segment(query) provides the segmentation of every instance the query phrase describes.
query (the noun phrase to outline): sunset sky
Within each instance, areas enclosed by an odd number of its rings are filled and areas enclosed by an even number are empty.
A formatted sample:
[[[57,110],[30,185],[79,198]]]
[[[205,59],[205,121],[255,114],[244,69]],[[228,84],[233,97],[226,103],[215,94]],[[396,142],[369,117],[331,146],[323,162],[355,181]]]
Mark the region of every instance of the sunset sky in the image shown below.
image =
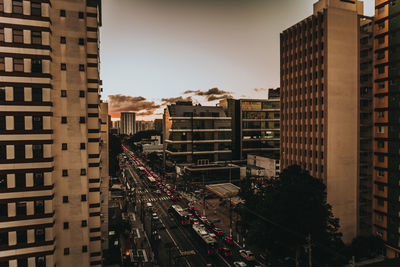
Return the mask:
[[[220,99],[228,96],[248,98],[267,98],[266,89],[279,87],[279,34],[285,29],[312,14],[313,3],[318,0],[103,0],[103,25],[101,29],[101,78],[103,82],[103,99],[109,99],[112,118],[119,118],[120,111],[136,111],[139,119],[149,120],[160,117],[164,106],[180,99],[191,99],[206,105],[215,105]],[[374,0],[364,0],[365,15],[373,16]]]

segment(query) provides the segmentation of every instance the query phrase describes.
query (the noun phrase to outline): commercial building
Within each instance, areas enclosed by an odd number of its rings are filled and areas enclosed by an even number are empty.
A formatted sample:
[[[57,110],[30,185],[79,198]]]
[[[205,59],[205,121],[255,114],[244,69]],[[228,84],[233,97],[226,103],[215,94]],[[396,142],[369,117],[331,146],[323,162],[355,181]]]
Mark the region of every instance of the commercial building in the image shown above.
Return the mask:
[[[374,46],[374,65],[373,72],[374,76],[373,101],[373,121],[374,125],[373,130],[373,180],[374,184],[373,189],[373,233],[381,237],[386,242],[388,258],[399,257],[400,253],[400,239],[399,228],[400,206],[399,202],[400,196],[399,192],[400,162],[400,141],[399,110],[400,94],[398,89],[400,81],[398,74],[398,34],[397,30],[400,26],[399,17],[400,5],[400,1],[391,1],[375,0]]]
[[[247,157],[247,168],[246,172],[248,177],[262,178],[263,179],[265,178],[278,177],[280,172],[280,163],[279,159],[277,159],[269,158],[261,154],[262,155],[256,154],[248,154]]]
[[[120,134],[131,135],[135,134],[136,132],[136,114],[133,112],[121,112],[119,125],[120,127]]]
[[[321,0],[314,4],[314,12],[311,16],[284,31],[281,36],[281,170],[293,164],[297,164],[309,171],[311,175],[324,181],[327,187],[327,202],[332,205],[333,215],[340,219],[340,230],[343,234],[343,241],[350,242],[359,232],[359,209],[360,125],[360,28],[363,18],[363,3],[359,1]]]
[[[0,17],[2,21],[0,32],[0,134],[0,266],[100,266],[102,262],[100,206],[100,156],[99,94],[101,82],[99,78],[99,42],[98,29],[101,24],[101,1],[76,1],[60,0],[51,2],[47,0],[37,1],[5,0],[0,3]]]
[[[226,116],[224,111],[221,107],[213,106],[204,106],[198,105],[194,106],[191,102],[177,102],[176,104],[168,105],[164,112],[164,124],[163,129],[164,147],[164,151],[168,160],[174,163],[184,163],[193,164],[230,160],[232,151],[231,148],[232,143],[231,134],[231,118]]]
[[[136,132],[152,130],[154,130],[154,122],[152,121],[136,121]]]
[[[163,121],[162,119],[155,119],[154,122],[154,129],[159,132],[162,133]]]
[[[253,153],[262,152],[272,158],[279,158],[280,148],[280,96],[279,89],[269,89],[269,99],[227,99],[219,103],[224,107],[228,116],[232,118],[232,137],[233,143],[232,147],[233,153],[233,159],[242,160],[246,160],[248,153]]]

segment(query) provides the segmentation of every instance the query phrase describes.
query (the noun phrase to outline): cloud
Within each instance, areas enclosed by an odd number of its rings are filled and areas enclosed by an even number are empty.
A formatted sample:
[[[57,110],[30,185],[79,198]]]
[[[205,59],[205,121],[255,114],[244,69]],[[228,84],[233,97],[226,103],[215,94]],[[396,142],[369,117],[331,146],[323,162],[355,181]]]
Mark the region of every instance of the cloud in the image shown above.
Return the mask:
[[[140,115],[144,114],[148,115],[152,115],[156,109],[160,108],[161,106],[153,101],[149,101],[145,98],[141,96],[134,97],[130,96],[121,95],[122,94],[108,95],[109,101],[109,110],[112,115],[117,116],[119,112],[136,112]]]
[[[161,100],[163,105],[167,105],[174,104],[178,101],[192,101],[192,97],[191,96],[185,97],[180,96],[178,97],[162,98]]]
[[[268,92],[269,89],[267,88],[254,88],[254,91],[257,92]]]
[[[200,96],[205,97],[207,101],[211,101],[223,99],[228,98],[232,98],[231,92],[226,91],[218,89],[219,88],[212,88],[206,91],[196,90],[188,90],[183,93],[186,94],[193,94],[196,96]]]

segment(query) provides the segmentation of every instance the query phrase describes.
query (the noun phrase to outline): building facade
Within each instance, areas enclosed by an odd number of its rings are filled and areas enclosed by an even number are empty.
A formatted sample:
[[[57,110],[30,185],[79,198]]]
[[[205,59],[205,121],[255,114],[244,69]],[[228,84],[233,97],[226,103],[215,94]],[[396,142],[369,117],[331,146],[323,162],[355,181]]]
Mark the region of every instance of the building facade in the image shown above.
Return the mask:
[[[121,112],[119,125],[120,127],[120,134],[131,135],[135,134],[136,132],[136,114],[133,112]]]
[[[332,206],[334,216],[340,219],[340,230],[343,234],[343,240],[348,243],[358,234],[359,216],[359,147],[360,115],[359,111],[360,71],[360,23],[363,12],[363,3],[359,1],[321,0],[314,4],[314,14],[284,31],[281,36],[281,170],[295,163],[309,171],[312,176],[322,179],[327,187],[327,200]]]
[[[100,266],[102,262],[100,223],[100,162],[99,87],[100,83],[98,66],[99,62],[98,48],[99,44],[98,28],[101,24],[101,1],[71,1],[67,0],[51,1],[45,0],[39,1],[5,0],[0,2],[0,18],[2,22],[0,33],[0,127],[1,134],[0,147],[0,266]]]
[[[152,121],[136,121],[136,132],[152,130],[154,130],[154,122]]]
[[[270,88],[271,96],[267,99],[227,99],[226,103],[221,103],[220,105],[224,106],[228,117],[232,117],[232,137],[233,143],[232,147],[233,153],[233,159],[246,160],[247,154],[263,152],[267,156],[273,158],[279,158],[280,148],[280,102],[279,89],[274,90]]]
[[[226,116],[224,111],[221,107],[211,106],[193,106],[191,102],[177,102],[176,104],[168,105],[164,112],[163,138],[164,150],[168,159],[175,163],[183,163],[196,164],[199,162],[213,162],[230,160],[232,151],[231,148],[232,143],[231,134],[231,118]]]
[[[163,124],[163,120],[161,119],[155,119],[154,122],[154,129],[159,132],[161,133],[162,131]]]
[[[373,130],[373,180],[374,184],[373,191],[373,233],[383,238],[386,244],[388,257],[398,257],[400,253],[400,237],[399,230],[400,204],[399,206],[400,193],[398,189],[399,184],[400,166],[400,159],[399,155],[400,149],[399,135],[400,131],[399,120],[399,106],[400,96],[398,88],[400,81],[398,77],[398,53],[396,50],[399,42],[398,38],[397,30],[400,26],[399,17],[400,5],[400,1],[391,1],[375,0],[374,48],[374,62],[373,75],[374,73],[373,104],[374,109],[373,116],[374,125]]]

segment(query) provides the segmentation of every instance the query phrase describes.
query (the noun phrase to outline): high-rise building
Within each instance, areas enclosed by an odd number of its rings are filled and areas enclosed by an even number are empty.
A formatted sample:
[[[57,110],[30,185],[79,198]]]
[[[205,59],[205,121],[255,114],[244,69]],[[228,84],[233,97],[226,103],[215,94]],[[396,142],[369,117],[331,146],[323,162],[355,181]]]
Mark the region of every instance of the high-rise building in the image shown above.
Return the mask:
[[[136,132],[146,131],[150,130],[154,130],[154,122],[152,121],[136,121]]]
[[[387,249],[387,257],[399,257],[400,253],[400,233],[399,228],[400,210],[400,206],[399,202],[400,198],[399,184],[400,170],[400,144],[399,140],[400,136],[399,111],[400,96],[399,89],[400,80],[398,75],[399,71],[399,65],[398,58],[399,53],[397,47],[399,43],[397,30],[400,26],[399,18],[400,6],[400,2],[395,0],[387,1],[375,0],[374,48],[374,60],[373,117],[374,126],[373,129],[373,184],[373,233],[381,237],[385,242]]]
[[[161,119],[155,119],[154,122],[154,129],[157,131],[162,132],[162,130],[163,120]]]
[[[169,160],[175,163],[183,163],[196,164],[200,162],[205,163],[230,160],[232,151],[231,146],[232,141],[231,136],[231,118],[226,116],[224,111],[221,107],[213,106],[201,106],[199,105],[193,106],[191,102],[177,102],[176,104],[168,105],[164,112],[164,125],[163,138],[164,150]]]
[[[340,230],[343,234],[344,242],[350,242],[359,232],[359,185],[360,147],[359,143],[360,129],[360,114],[359,110],[360,100],[360,27],[363,11],[363,3],[357,0],[353,1],[331,0],[321,0],[314,4],[314,11],[312,15],[284,31],[281,35],[281,166],[282,170],[292,164],[298,164],[310,172],[312,176],[322,179],[327,187],[327,200],[332,206],[334,216],[340,219]]]
[[[121,112],[120,119],[120,124],[119,122],[120,130],[120,134],[131,135],[135,134],[136,132],[136,114],[133,112]]]
[[[0,81],[0,129],[2,138],[0,142],[0,266],[100,266],[102,262],[100,219],[100,161],[99,86],[101,82],[99,78],[99,33],[98,29],[101,24],[101,2],[96,0],[71,1],[73,0],[41,1],[4,0],[0,2],[0,17],[2,21],[0,32],[0,69],[2,73]]]
[[[280,98],[279,89],[270,89],[270,94],[268,99],[227,99],[219,103],[226,110],[227,116],[232,118],[232,137],[233,143],[232,147],[233,153],[233,159],[243,160],[247,160],[247,154],[261,153],[267,157],[279,159],[280,145]]]

